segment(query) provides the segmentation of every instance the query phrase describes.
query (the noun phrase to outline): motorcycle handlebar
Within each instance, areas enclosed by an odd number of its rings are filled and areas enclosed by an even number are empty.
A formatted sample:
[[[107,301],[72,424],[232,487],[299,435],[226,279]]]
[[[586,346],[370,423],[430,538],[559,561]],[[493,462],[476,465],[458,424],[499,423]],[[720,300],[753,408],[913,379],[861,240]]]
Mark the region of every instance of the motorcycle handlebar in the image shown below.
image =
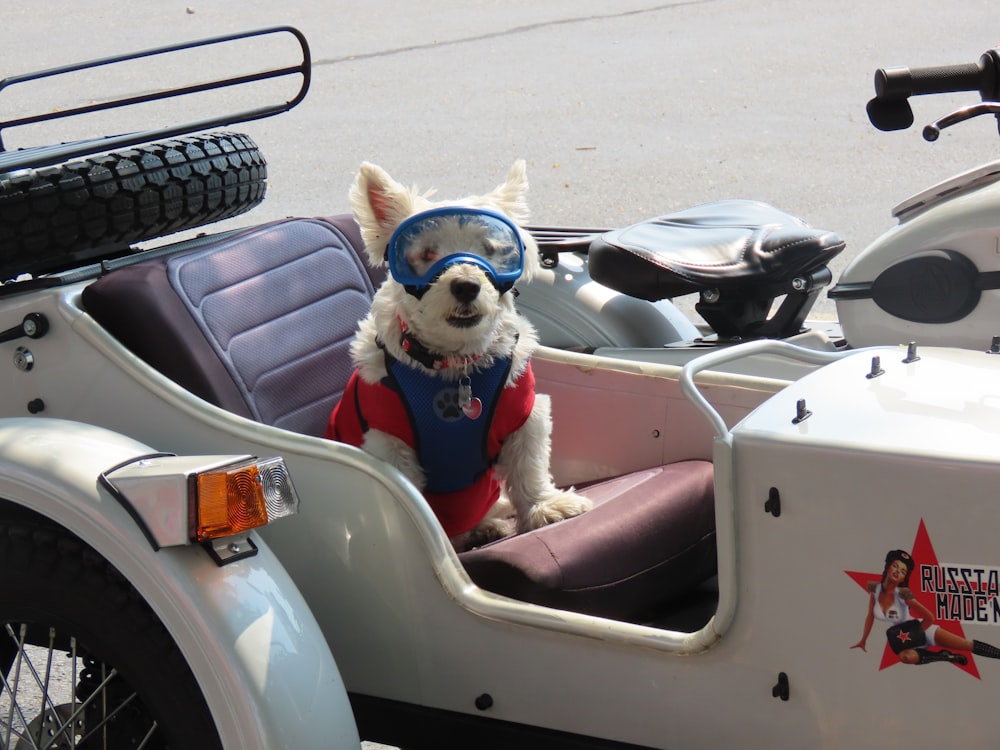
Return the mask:
[[[977,63],[913,68],[909,67],[882,68],[876,71],[874,81],[876,96],[868,104],[868,114],[873,125],[882,130],[898,130],[908,128],[913,122],[913,115],[907,98],[911,96],[967,91],[978,91],[983,101],[1000,101],[1000,50],[990,50],[982,55]]]
[[[963,91],[976,91],[980,89],[980,81],[984,68],[981,62],[955,65],[918,68],[901,67],[883,68],[876,71],[874,81],[876,96],[882,99],[904,99],[910,96]]]

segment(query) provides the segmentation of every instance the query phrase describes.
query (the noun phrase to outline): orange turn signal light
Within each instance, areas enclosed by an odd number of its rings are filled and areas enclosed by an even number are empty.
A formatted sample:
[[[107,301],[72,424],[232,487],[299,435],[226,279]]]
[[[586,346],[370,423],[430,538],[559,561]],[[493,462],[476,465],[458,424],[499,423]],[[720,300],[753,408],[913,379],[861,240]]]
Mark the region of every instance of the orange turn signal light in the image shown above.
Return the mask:
[[[271,521],[297,512],[298,500],[283,460],[279,458],[253,460],[198,473],[196,477],[196,495],[193,536],[199,542],[237,534],[265,525]]]

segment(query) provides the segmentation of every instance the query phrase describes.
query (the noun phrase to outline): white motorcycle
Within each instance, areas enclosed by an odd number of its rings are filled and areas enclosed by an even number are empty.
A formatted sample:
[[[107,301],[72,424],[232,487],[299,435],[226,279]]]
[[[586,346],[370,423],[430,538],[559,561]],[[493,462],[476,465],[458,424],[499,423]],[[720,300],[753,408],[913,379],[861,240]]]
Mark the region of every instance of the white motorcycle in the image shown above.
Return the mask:
[[[781,338],[819,349],[846,343],[855,347],[915,340],[923,344],[989,348],[998,332],[999,295],[987,293],[1000,287],[996,266],[1000,163],[991,161],[918,192],[891,210],[898,224],[861,252],[827,293],[836,301],[837,324],[805,323],[815,301],[833,280],[828,264],[845,246],[836,233],[810,228],[802,220],[762,203],[729,200],[698,206],[621,229],[536,228],[545,259],[554,272],[519,300],[551,345],[680,364],[689,359],[694,349],[760,338]],[[892,68],[876,72],[876,96],[867,106],[871,122],[881,130],[903,130],[914,123],[909,96],[959,91],[978,91],[985,101],[958,110],[925,127],[924,138],[934,142],[942,129],[981,115],[1000,115],[1000,79],[997,50],[990,50],[977,63],[933,68]],[[668,301],[686,295],[699,295],[695,308],[704,321],[692,321]],[[591,280],[619,293],[588,291]],[[577,256],[558,265],[563,252]]]
[[[0,131],[69,115],[285,77],[301,84],[287,102],[163,128],[0,155],[0,435],[0,748],[357,748],[363,738],[407,748],[651,748],[918,746],[955,741],[984,747],[1000,730],[989,683],[999,680],[1000,562],[992,538],[1000,446],[996,260],[1000,253],[1000,162],[966,172],[897,206],[898,225],[856,258],[833,288],[843,334],[809,327],[809,307],[832,280],[826,262],[844,246],[838,237],[764,204],[720,201],[618,231],[534,228],[549,269],[518,297],[545,342],[534,361],[538,389],[553,397],[553,474],[595,499],[593,512],[476,549],[455,552],[421,494],[401,474],[358,450],[320,437],[351,368],[345,349],[381,278],[363,264],[357,228],[349,216],[294,218],[143,249],[141,242],[247,211],[264,197],[267,167],[252,139],[213,128],[287,111],[305,96],[310,78],[308,45],[299,31],[283,26],[0,80],[3,89],[82,69],[272,37],[292,38],[302,52],[297,64],[0,123]],[[880,127],[905,127],[908,95],[978,89],[986,100],[931,127],[1000,112],[1000,56],[991,50],[976,65],[932,70],[881,70],[870,114]],[[688,320],[668,300],[697,292],[704,326]],[[884,649],[869,641],[875,620],[887,626]]]

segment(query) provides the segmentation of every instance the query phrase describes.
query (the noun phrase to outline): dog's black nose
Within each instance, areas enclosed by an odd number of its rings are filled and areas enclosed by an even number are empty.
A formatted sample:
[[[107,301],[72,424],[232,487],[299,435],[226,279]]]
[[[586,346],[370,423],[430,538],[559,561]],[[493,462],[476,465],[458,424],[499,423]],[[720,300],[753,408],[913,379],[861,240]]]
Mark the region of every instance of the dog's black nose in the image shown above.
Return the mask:
[[[459,302],[468,303],[476,299],[481,289],[480,284],[474,281],[462,280],[453,280],[451,283],[451,293]]]

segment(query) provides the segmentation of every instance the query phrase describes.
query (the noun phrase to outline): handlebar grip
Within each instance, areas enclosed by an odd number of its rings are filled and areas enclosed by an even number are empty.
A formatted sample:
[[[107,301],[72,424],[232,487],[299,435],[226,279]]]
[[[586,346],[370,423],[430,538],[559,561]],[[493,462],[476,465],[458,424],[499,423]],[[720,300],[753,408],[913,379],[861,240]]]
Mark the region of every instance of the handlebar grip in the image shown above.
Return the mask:
[[[910,96],[966,91],[977,91],[984,102],[1000,100],[1000,49],[991,49],[982,55],[977,63],[917,68],[901,67],[881,68],[876,71],[874,81],[876,96],[868,102],[867,111],[870,120],[877,129],[888,131],[906,129],[913,123],[913,113],[908,100]]]
[[[885,100],[896,99],[905,99],[910,96],[965,91],[980,91],[983,87],[984,63],[981,61],[977,63],[917,68],[901,67],[883,68],[876,71],[874,84],[877,98]]]

